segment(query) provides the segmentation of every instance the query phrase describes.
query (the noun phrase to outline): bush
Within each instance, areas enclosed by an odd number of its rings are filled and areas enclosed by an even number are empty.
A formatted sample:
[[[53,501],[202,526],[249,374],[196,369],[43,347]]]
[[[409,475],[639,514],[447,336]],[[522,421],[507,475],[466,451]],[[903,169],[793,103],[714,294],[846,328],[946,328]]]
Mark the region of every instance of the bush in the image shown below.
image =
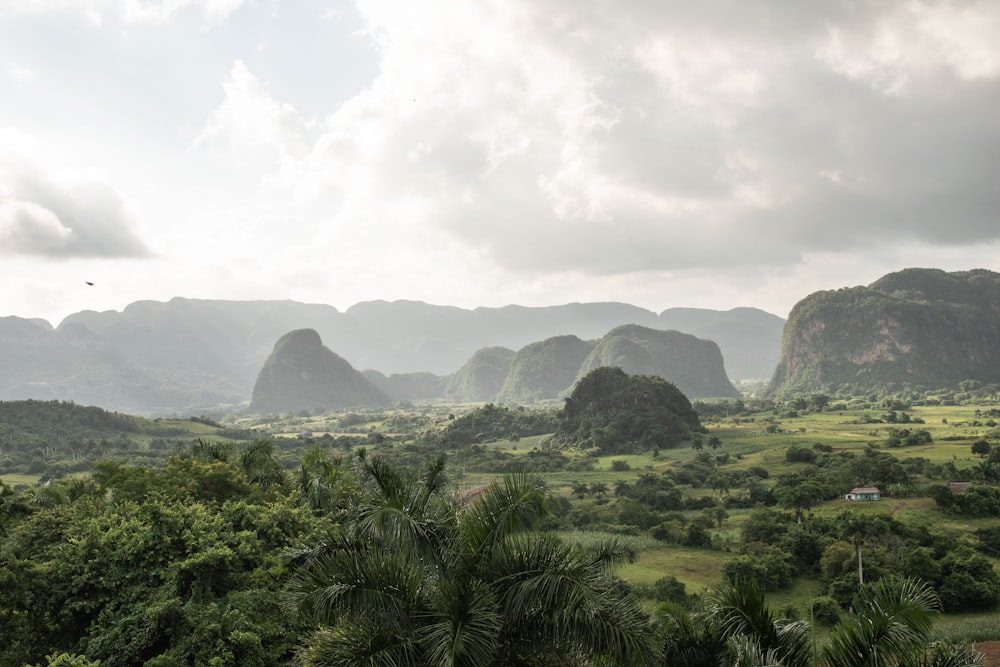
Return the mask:
[[[793,446],[787,449],[785,456],[787,462],[815,463],[816,459],[816,452],[811,449]]]
[[[770,548],[765,554],[742,554],[727,562],[723,565],[722,574],[729,583],[734,584],[739,581],[755,578],[766,591],[775,591],[786,587],[791,583],[792,571],[786,555],[776,548]]]
[[[660,578],[654,582],[650,588],[650,592],[654,600],[658,602],[670,601],[683,605],[687,604],[688,600],[685,584],[681,582],[673,575],[669,575]]]
[[[816,623],[826,626],[831,627],[837,624],[840,620],[840,607],[835,599],[829,596],[820,596],[812,600],[810,607],[810,611],[813,619]]]

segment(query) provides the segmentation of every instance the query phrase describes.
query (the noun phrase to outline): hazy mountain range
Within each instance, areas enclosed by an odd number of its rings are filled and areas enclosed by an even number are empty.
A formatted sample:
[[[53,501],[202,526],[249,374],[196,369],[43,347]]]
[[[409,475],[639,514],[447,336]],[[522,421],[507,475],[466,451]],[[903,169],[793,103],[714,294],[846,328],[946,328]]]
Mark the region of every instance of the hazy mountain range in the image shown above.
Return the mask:
[[[60,399],[142,414],[244,409],[278,339],[295,330],[313,330],[312,347],[325,347],[323,366],[348,368],[388,400],[431,398],[519,403],[560,395],[584,372],[600,365],[618,365],[628,372],[663,375],[693,397],[735,395],[730,379],[771,379],[766,392],[776,397],[795,393],[949,387],[966,380],[976,383],[1000,383],[1000,274],[982,269],[948,273],[934,269],[907,269],[884,276],[870,285],[817,292],[801,299],[787,320],[750,307],[721,311],[686,308],[654,312],[623,303],[578,303],[549,307],[458,308],[408,301],[359,303],[342,313],[331,306],[284,301],[231,301],[176,299],[167,302],[137,301],[121,311],[82,312],[69,316],[56,329],[43,320],[0,317],[0,399]]]
[[[323,344],[317,332],[311,329],[293,330],[279,339],[256,380],[249,409],[250,413],[316,411],[354,407],[386,405],[395,400],[447,399],[464,402],[496,401],[507,404],[527,404],[566,397],[580,379],[599,367],[613,366],[633,375],[654,375],[668,379],[689,398],[736,398],[740,395],[727,377],[718,344],[676,331],[660,331],[632,324],[617,327],[597,341],[585,341],[573,335],[558,336],[524,346],[516,352],[494,346],[477,351],[457,373],[445,377],[426,373],[384,375],[375,371],[360,372]]]
[[[168,302],[140,301],[120,311],[83,311],[69,316],[55,329],[46,321],[11,317],[0,318],[0,399],[61,399],[137,413],[157,413],[208,410],[223,406],[242,407],[251,397],[253,386],[277,340],[292,330],[312,329],[321,337],[323,345],[357,369],[376,379],[379,375],[416,388],[451,382],[453,394],[468,395],[457,375],[470,360],[492,348],[508,350],[499,354],[511,356],[526,346],[561,336],[573,336],[582,341],[596,341],[618,326],[633,324],[656,330],[677,330],[718,344],[729,379],[769,378],[778,360],[784,319],[754,308],[740,308],[724,311],[683,308],[656,313],[624,303],[578,303],[548,307],[456,308],[409,301],[360,303],[342,312],[328,305],[281,301],[230,301],[175,298]],[[492,372],[502,385],[507,376],[498,367]],[[475,373],[488,374],[488,365],[475,364]]]

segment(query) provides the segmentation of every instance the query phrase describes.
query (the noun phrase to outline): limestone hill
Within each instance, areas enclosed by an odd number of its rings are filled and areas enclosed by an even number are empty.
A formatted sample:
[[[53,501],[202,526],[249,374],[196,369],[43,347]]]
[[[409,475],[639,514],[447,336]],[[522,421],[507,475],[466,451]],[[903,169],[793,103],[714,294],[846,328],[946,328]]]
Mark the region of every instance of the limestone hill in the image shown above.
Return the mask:
[[[451,400],[466,401],[490,401],[499,393],[508,374],[515,356],[515,351],[502,347],[490,347],[478,350],[459,370],[448,378],[445,388],[445,396]]]
[[[375,386],[345,360],[324,346],[318,333],[310,328],[288,332],[278,340],[258,376],[249,410],[258,413],[335,409],[349,407],[386,405],[391,401],[386,394]]]
[[[1000,382],[1000,274],[983,269],[950,273],[934,269],[909,269],[884,276],[870,285],[813,293],[793,307],[784,331],[781,359],[766,391],[774,396],[821,391],[830,393],[850,387],[850,391],[921,389],[951,387],[964,380],[992,383]]]
[[[666,379],[677,386],[686,396],[701,398],[734,398],[740,395],[727,377],[721,353],[716,343],[676,331],[662,331],[636,325],[624,325],[611,330],[593,348],[578,371],[578,379],[599,367],[617,367],[631,375],[655,375]]]
[[[510,370],[497,397],[498,401],[506,403],[528,403],[540,400],[556,398],[571,386],[576,378],[582,363],[593,348],[594,344],[571,335],[550,337],[545,340],[527,345],[519,350],[511,363]]]

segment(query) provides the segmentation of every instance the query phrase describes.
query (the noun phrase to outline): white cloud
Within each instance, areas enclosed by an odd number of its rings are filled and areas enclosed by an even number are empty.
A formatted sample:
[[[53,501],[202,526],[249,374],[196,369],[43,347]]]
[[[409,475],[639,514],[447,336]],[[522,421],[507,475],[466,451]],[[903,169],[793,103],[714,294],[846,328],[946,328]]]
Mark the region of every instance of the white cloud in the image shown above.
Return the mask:
[[[311,147],[310,128],[291,105],[277,102],[269,94],[265,87],[247,68],[242,61],[236,61],[223,85],[224,101],[209,116],[206,124],[194,141],[193,148],[234,164],[261,172],[288,167],[290,161],[304,159]]]
[[[155,21],[162,22],[170,19],[173,14],[189,7],[200,9],[205,19],[214,22],[221,21],[227,18],[243,4],[245,0],[120,0],[122,14],[126,21]]]
[[[499,300],[540,303],[643,295],[643,306],[667,307],[694,290],[735,305],[808,286],[827,287],[933,255],[921,247],[986,261],[998,238],[1000,131],[994,116],[1000,102],[1000,4],[981,0],[790,3],[785,0],[724,0],[708,3],[639,0],[623,8],[600,0],[424,0],[357,0],[357,14],[378,63],[355,65],[356,51],[318,48],[314,40],[342,34],[357,17],[345,4],[288,5],[238,2],[99,0],[59,5],[87,10],[122,30],[102,61],[82,63],[73,93],[87,104],[83,113],[19,97],[61,135],[34,129],[48,140],[45,163],[104,166],[105,208],[74,179],[45,170],[45,197],[9,190],[6,230],[23,230],[26,219],[54,245],[61,239],[44,208],[68,231],[65,252],[81,253],[102,238],[127,239],[184,265],[175,294],[217,285],[216,293],[335,300],[343,307],[363,298],[415,298],[472,305]],[[44,90],[61,69],[11,51],[7,59],[39,73],[29,90]],[[80,235],[106,217],[79,211],[112,209],[113,231]],[[360,70],[373,72],[370,81],[351,77]],[[225,240],[206,250],[203,238]]]
[[[78,257],[145,257],[150,252],[136,232],[136,223],[123,198],[107,184],[91,176],[73,180],[59,181],[44,175],[36,168],[11,156],[5,156],[4,164],[0,164],[0,250],[7,255],[31,255],[62,259]]]
[[[800,262],[809,252],[859,252],[901,236],[936,242],[973,243],[997,238],[995,194],[971,174],[995,173],[996,156],[981,142],[996,131],[992,110],[962,100],[981,91],[963,88],[965,79],[987,75],[1000,48],[981,38],[974,16],[991,26],[995,12],[983,3],[957,6],[895,2],[854,8],[831,2],[829,11],[790,9],[786,3],[733,4],[731,15],[667,11],[658,3],[638,4],[630,14],[600,3],[558,3],[542,11],[535,3],[438,1],[420,4],[369,0],[358,5],[380,59],[379,73],[368,88],[315,125],[302,119],[293,107],[280,102],[239,62],[225,84],[226,100],[212,114],[196,145],[202,148],[224,148],[245,166],[253,164],[330,241],[393,246],[397,258],[411,249],[459,244],[484,264],[511,271],[576,272],[598,276],[725,266],[753,269]],[[938,91],[942,71],[955,77],[947,96]],[[959,152],[966,160],[936,166],[937,157]],[[941,208],[949,193],[963,201],[961,210]]]
[[[205,19],[211,22],[217,22],[225,20],[244,4],[246,0],[3,0],[0,4],[0,17],[7,13],[12,14],[73,11],[81,11],[89,27],[97,28],[103,24],[103,12],[118,12],[126,22],[163,22],[168,20],[176,13],[188,8],[199,10]]]
[[[25,202],[11,198],[0,202],[0,252],[6,255],[59,255],[65,253],[71,236],[71,230],[63,225],[52,211],[32,202]]]
[[[914,77],[927,78],[940,68],[949,69],[962,79],[991,79],[1000,76],[1000,52],[996,37],[1000,32],[1000,6],[995,3],[966,1],[955,3],[911,2],[883,4],[886,13],[864,27],[829,25],[827,38],[817,47],[816,57],[838,73],[850,79],[865,81],[875,90],[889,96],[908,93]]]
[[[6,76],[10,79],[19,83],[29,83],[36,80],[37,74],[32,69],[16,63],[8,63],[4,68]]]

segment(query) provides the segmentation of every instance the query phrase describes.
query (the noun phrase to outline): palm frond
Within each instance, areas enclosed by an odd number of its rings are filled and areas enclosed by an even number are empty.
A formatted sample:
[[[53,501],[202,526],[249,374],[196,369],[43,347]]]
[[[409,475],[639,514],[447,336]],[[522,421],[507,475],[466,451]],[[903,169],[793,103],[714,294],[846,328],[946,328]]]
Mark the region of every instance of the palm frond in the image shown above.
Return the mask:
[[[493,665],[499,646],[499,639],[503,624],[496,598],[489,586],[477,581],[459,582],[444,579],[439,586],[429,623],[421,625],[417,633],[418,640],[424,651],[426,663],[438,667],[451,667],[461,665]]]
[[[487,485],[461,514],[460,528],[466,553],[471,555],[488,553],[494,545],[501,544],[508,535],[534,528],[540,518],[547,515],[546,492],[543,481],[539,477],[522,471],[507,474]]]
[[[833,629],[823,653],[829,667],[852,667],[860,665],[878,667],[882,665],[908,664],[924,655],[935,612],[939,607],[936,595],[929,586],[913,579],[889,577],[865,587],[859,594],[854,610]]]
[[[923,658],[916,667],[986,667],[986,657],[972,646],[947,643],[941,643],[935,642],[929,646],[927,651]]]
[[[286,605],[313,622],[332,625],[343,618],[354,618],[374,616],[395,624],[396,632],[402,633],[411,627],[413,614],[420,608],[421,601],[419,596],[424,573],[401,554],[377,553],[370,549],[338,549],[318,556],[305,566],[298,568],[286,587]]]
[[[376,623],[366,624],[341,624],[316,630],[297,655],[297,662],[304,667],[415,667],[420,664],[417,647],[410,638],[393,633],[390,629]]]
[[[615,664],[652,664],[656,663],[655,628],[651,618],[641,607],[637,597],[619,580],[606,574],[603,563],[551,536],[531,533],[511,537],[491,553],[484,566],[498,593],[502,612],[506,620],[505,641],[511,644],[542,640],[555,651],[577,650],[592,657],[613,655]]]

